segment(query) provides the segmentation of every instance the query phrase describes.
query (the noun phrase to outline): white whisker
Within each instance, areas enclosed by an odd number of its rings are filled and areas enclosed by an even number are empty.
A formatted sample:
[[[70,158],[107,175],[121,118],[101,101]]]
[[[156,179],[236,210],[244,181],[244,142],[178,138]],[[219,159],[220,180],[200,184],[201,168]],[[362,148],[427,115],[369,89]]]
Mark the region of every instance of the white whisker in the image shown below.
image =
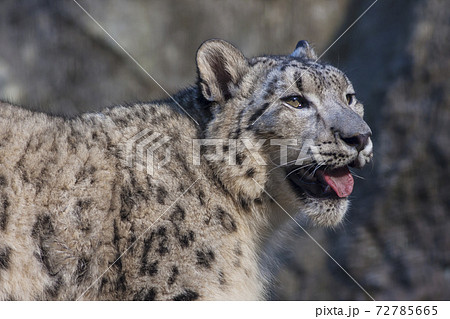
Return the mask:
[[[353,176],[363,180],[365,180],[365,178],[361,176],[356,174],[354,171],[349,168],[350,171],[352,175]]]

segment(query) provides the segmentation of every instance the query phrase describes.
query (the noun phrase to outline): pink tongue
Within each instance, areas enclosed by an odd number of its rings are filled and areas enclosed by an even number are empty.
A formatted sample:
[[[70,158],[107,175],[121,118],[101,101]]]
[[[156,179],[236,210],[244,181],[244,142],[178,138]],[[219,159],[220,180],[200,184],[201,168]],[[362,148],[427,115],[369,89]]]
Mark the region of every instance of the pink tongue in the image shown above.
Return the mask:
[[[343,167],[332,171],[324,172],[324,178],[326,182],[335,192],[340,198],[347,197],[352,193],[354,182],[353,178],[347,167]]]

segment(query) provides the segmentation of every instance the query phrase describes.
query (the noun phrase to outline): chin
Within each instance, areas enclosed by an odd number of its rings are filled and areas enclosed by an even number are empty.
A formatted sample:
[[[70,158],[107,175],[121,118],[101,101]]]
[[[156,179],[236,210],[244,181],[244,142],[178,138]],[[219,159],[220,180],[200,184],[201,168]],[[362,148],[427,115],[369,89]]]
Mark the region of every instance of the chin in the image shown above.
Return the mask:
[[[324,227],[333,227],[338,225],[343,219],[348,209],[349,205],[349,200],[346,198],[320,199],[307,197],[302,200],[304,206],[301,211],[314,225]]]

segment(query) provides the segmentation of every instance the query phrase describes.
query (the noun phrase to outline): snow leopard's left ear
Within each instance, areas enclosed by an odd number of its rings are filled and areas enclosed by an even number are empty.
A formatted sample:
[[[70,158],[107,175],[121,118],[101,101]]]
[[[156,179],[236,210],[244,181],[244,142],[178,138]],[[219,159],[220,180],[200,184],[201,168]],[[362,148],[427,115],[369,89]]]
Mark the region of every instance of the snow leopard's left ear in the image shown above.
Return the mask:
[[[290,56],[298,58],[305,58],[313,60],[317,60],[317,56],[315,52],[306,40],[302,40],[298,42],[294,51]]]
[[[228,42],[218,39],[214,39],[204,42],[197,51],[197,65],[199,77],[199,83],[203,95],[207,100],[221,103],[226,101],[233,96],[241,79],[246,73],[249,67],[247,60],[239,50]]]

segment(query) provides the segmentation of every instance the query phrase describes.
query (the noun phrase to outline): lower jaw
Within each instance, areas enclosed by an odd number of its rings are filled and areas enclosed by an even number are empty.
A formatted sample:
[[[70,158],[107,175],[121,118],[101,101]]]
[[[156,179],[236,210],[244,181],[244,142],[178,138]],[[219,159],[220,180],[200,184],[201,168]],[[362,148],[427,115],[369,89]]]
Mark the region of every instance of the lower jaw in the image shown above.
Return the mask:
[[[306,190],[295,183],[295,182],[288,178],[290,184],[296,194],[300,196],[304,196],[312,199],[323,200],[344,200],[347,198],[342,198],[338,197],[336,193],[330,189],[321,190],[322,186],[320,185],[315,185],[316,188],[314,192]]]

